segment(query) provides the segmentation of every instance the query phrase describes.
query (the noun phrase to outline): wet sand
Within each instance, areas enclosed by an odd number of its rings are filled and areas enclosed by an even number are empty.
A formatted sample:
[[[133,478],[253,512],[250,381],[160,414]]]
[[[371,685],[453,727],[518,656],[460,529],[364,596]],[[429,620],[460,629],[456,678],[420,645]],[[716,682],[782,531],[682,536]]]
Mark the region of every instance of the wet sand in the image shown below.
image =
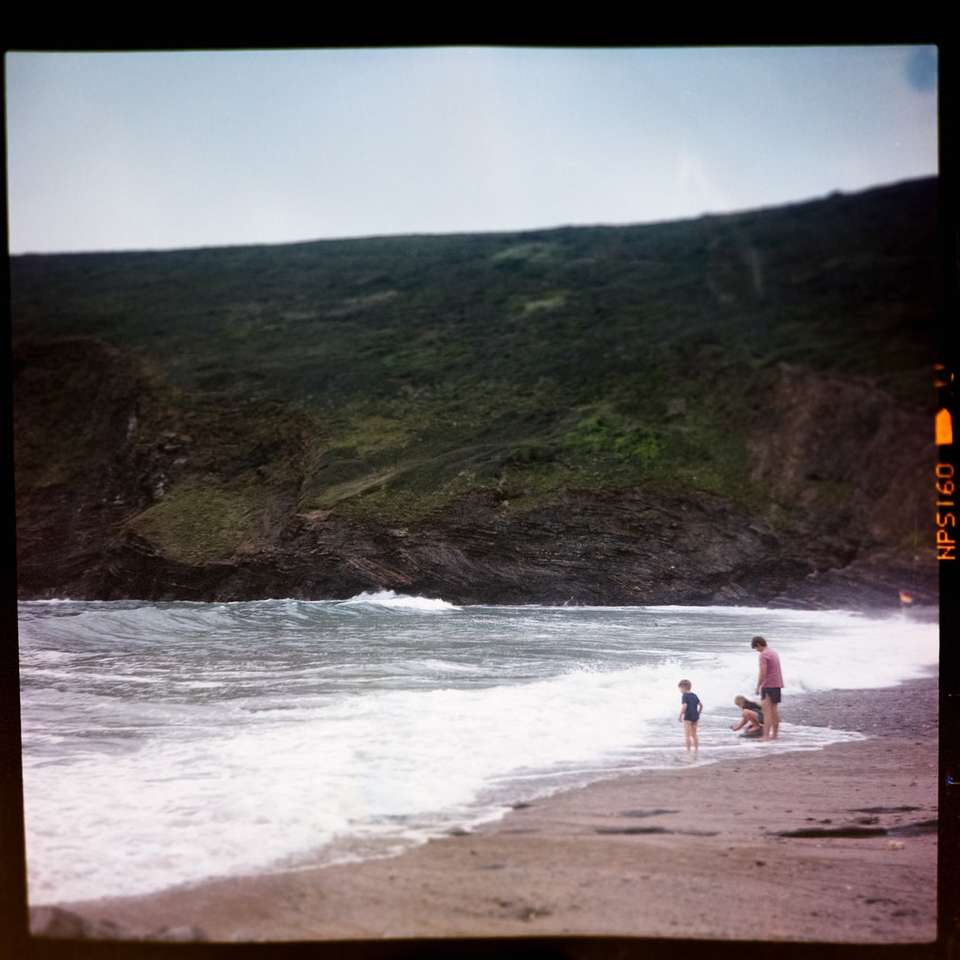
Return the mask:
[[[937,790],[937,680],[933,678],[882,690],[836,692],[783,699],[781,736],[788,741],[791,721],[834,726],[867,734],[869,739],[806,752],[782,753],[763,743],[743,740],[743,760],[622,777],[540,800],[474,832],[436,840],[394,858],[273,875],[229,878],[139,897],[106,899],[62,905],[90,921],[108,920],[141,936],[161,928],[197,927],[212,941],[596,935],[876,943],[930,942],[936,938]]]

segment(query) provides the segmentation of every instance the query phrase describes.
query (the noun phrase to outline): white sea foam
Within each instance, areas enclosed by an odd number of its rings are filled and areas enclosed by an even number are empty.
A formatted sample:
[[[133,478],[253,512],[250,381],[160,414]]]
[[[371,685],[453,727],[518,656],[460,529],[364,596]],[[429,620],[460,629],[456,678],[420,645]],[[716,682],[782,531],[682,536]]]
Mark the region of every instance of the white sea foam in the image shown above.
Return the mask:
[[[253,871],[274,860],[294,857],[351,834],[358,840],[418,841],[438,831],[446,815],[466,824],[498,814],[510,798],[509,792],[477,802],[498,783],[546,790],[611,774],[611,759],[622,769],[669,766],[671,760],[641,744],[675,737],[677,662],[667,661],[657,666],[612,672],[580,671],[528,684],[471,690],[452,689],[379,691],[365,696],[342,697],[267,722],[240,724],[219,716],[208,731],[203,710],[179,710],[178,722],[192,734],[160,739],[138,751],[103,754],[91,749],[76,755],[69,767],[27,765],[25,776],[30,818],[38,823],[80,825],[66,847],[62,831],[30,833],[31,888],[37,900],[81,898],[97,894],[143,891],[220,873]],[[843,734],[795,730],[795,748],[843,739]],[[709,743],[727,724],[708,714],[704,722],[705,759],[712,759]],[[102,855],[106,831],[111,845],[126,852],[121,873],[113,857]],[[397,827],[396,818],[426,821]],[[40,865],[59,862],[55,875]],[[64,775],[69,775],[70,791],[63,791]]]
[[[27,604],[40,606],[45,605],[52,605],[74,603],[83,602],[67,598],[50,598],[46,599],[40,599],[24,602]]]
[[[457,610],[461,609],[453,604],[438,598],[430,598],[398,594],[390,590],[383,590],[374,592],[364,592],[344,601],[339,601],[340,605],[354,605],[359,604],[372,605],[384,608],[424,611],[438,611]]]
[[[873,619],[840,612],[686,608],[455,607],[440,600],[403,597],[385,591],[341,601],[273,600],[242,604],[86,605],[69,618],[24,604],[21,626],[25,800],[30,893],[33,903],[146,891],[214,875],[383,854],[447,830],[499,816],[511,802],[623,771],[673,766],[682,760],[677,680],[688,677],[704,703],[700,762],[724,761],[754,747],[730,734],[734,695],[753,692],[757,657],[749,648],[750,635],[762,633],[782,656],[788,698],[804,690],[887,685],[927,671],[937,663],[936,626],[897,617]],[[859,736],[846,731],[790,725],[787,708],[778,750],[814,748]]]

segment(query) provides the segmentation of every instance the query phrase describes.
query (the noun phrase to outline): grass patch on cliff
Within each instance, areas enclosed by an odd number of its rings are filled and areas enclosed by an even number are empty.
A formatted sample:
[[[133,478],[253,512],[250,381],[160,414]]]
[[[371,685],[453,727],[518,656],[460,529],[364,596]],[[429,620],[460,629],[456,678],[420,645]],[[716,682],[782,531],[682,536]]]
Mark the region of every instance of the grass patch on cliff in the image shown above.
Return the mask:
[[[378,484],[368,493],[340,501],[337,505],[337,514],[342,517],[361,521],[405,524],[423,522],[437,515],[457,499],[456,484],[452,483],[437,488],[421,492],[419,496],[411,496],[409,491],[384,484]],[[460,492],[464,493],[473,488],[465,485]]]
[[[400,449],[407,445],[417,430],[418,425],[398,418],[374,413],[352,416],[343,431],[338,433],[337,440],[338,445],[355,448],[359,454],[366,455],[393,449]]]
[[[586,413],[578,419],[573,428],[562,436],[563,447],[576,455],[584,455],[635,463],[641,468],[652,466],[661,457],[662,443],[658,429],[616,412],[607,404],[601,404],[597,409]]]
[[[170,491],[157,503],[131,520],[129,526],[132,531],[152,543],[168,557],[186,564],[197,564],[229,559],[242,550],[256,545],[265,502],[264,490],[252,484],[235,488],[193,481],[182,484]]]

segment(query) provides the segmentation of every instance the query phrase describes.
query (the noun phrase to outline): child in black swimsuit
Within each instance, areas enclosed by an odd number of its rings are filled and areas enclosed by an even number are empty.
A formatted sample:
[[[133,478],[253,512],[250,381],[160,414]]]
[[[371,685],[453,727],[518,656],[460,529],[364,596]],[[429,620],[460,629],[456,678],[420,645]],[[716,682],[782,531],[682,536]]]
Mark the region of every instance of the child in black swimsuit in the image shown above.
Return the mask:
[[[696,694],[692,693],[692,683],[688,680],[681,680],[677,685],[682,692],[680,717],[677,719],[684,724],[685,743],[687,751],[691,751],[691,744],[694,751],[698,751],[698,723],[702,707],[702,703]]]

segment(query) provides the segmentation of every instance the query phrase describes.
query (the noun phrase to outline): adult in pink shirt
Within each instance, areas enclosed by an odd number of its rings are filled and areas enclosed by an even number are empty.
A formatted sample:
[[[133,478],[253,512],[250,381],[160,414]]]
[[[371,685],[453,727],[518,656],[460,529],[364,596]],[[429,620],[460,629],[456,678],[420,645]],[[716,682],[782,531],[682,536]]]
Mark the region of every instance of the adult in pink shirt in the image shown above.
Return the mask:
[[[767,641],[762,636],[755,636],[751,642],[751,647],[759,652],[759,672],[756,693],[761,695],[761,702],[763,709],[763,739],[774,739],[778,737],[779,721],[779,704],[781,700],[781,690],[784,685],[779,658],[776,652],[768,647]]]

